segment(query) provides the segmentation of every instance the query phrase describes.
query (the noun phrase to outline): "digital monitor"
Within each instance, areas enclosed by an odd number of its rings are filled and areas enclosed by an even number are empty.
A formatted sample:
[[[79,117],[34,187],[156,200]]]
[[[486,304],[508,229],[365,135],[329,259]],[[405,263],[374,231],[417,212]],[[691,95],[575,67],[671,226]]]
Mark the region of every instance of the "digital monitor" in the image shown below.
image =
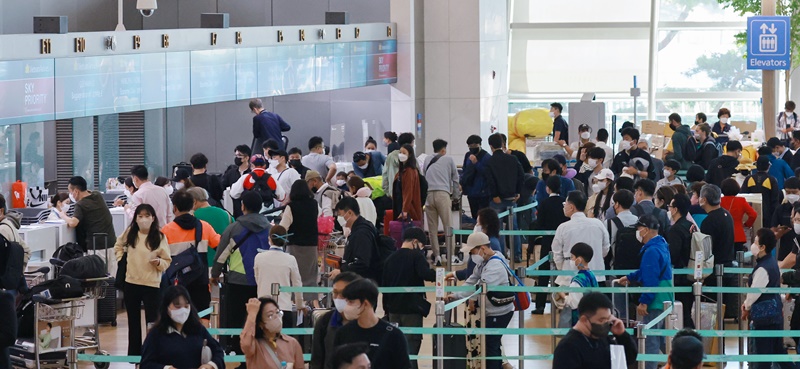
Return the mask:
[[[41,59],[39,60],[28,60],[0,62],[0,124],[10,124],[36,122],[54,119],[54,59]]]

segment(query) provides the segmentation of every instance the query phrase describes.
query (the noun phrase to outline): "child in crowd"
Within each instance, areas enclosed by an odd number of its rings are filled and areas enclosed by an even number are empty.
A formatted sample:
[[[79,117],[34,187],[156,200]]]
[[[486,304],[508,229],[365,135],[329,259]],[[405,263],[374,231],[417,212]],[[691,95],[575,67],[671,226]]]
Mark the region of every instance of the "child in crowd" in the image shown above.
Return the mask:
[[[342,171],[341,171],[336,174],[336,180],[335,184],[338,189],[344,192],[349,192],[349,190],[347,186],[347,182],[348,176],[346,172]]]
[[[578,271],[576,275],[571,279],[570,287],[590,288],[594,288],[598,287],[598,283],[594,274],[589,268],[589,264],[593,257],[593,252],[592,247],[585,243],[580,242],[574,245],[571,250],[571,259],[575,264]],[[571,292],[567,294],[559,293],[561,299],[565,300],[565,304],[560,316],[559,327],[569,327],[574,326],[577,322],[579,317],[578,310],[578,305],[584,294],[583,292]]]

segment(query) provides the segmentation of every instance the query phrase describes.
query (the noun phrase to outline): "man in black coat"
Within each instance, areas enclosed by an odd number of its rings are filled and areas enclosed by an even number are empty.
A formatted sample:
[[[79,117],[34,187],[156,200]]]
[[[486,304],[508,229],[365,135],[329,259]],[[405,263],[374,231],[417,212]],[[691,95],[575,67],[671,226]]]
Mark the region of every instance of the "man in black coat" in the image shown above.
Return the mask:
[[[739,161],[738,159],[743,149],[741,143],[738,141],[729,141],[726,145],[726,153],[712,160],[706,173],[705,178],[706,182],[717,186],[721,186],[721,182],[726,178],[730,178],[737,173],[736,169],[739,165]]]
[[[546,191],[548,196],[545,200],[538,204],[538,216],[533,226],[534,230],[555,230],[563,223],[569,220],[564,214],[563,209],[563,204],[564,200],[560,195],[561,180],[560,176],[552,175],[546,180]],[[550,253],[554,236],[541,236],[540,258],[544,257]],[[536,293],[536,307],[532,314],[543,314],[547,298],[547,293]],[[550,276],[539,276],[537,286],[547,286],[550,280]],[[550,263],[545,262],[538,270],[550,270]]]
[[[360,216],[360,208],[355,198],[345,197],[337,203],[336,208],[338,215],[346,221],[345,227],[351,229],[346,244],[340,267],[332,272],[330,277],[333,278],[341,272],[353,272],[364,278],[368,278],[380,283],[382,271],[381,261],[378,253],[377,244],[379,236],[376,229],[371,222]]]
[[[17,335],[17,320],[14,318],[10,319],[7,317],[16,317],[15,306],[15,298],[13,294],[4,290],[0,290],[0,316],[6,317],[4,322],[0,326],[0,368],[11,368],[11,366],[8,348],[14,345]]]

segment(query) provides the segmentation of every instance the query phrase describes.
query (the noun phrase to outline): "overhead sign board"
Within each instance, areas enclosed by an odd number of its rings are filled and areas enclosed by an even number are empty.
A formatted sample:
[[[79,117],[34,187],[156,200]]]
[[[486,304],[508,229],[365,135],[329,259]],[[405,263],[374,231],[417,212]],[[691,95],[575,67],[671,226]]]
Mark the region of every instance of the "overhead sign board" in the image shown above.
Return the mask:
[[[780,16],[755,16],[748,18],[747,39],[747,69],[774,70],[787,70],[791,67],[790,38],[790,17]]]

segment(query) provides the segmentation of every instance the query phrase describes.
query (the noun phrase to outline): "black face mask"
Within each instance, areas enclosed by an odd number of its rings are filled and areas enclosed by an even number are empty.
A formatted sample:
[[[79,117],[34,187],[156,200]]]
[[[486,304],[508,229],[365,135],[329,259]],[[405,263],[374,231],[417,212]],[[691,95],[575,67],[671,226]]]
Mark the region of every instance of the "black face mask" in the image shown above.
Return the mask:
[[[243,159],[239,157],[235,157],[234,162],[234,163],[237,167],[242,165],[243,163]]]
[[[593,336],[597,338],[603,338],[607,336],[610,331],[611,327],[611,323],[598,324],[590,322],[591,326],[591,327],[590,331]]]
[[[480,151],[480,148],[469,148],[469,152],[473,155],[477,155]]]
[[[671,130],[676,131],[677,127],[678,126],[670,125]]]
[[[294,168],[298,168],[302,167],[301,160],[294,159],[296,160],[292,160],[289,162],[292,167]]]
[[[546,181],[549,178],[550,174],[543,173],[542,176],[542,180]]]

